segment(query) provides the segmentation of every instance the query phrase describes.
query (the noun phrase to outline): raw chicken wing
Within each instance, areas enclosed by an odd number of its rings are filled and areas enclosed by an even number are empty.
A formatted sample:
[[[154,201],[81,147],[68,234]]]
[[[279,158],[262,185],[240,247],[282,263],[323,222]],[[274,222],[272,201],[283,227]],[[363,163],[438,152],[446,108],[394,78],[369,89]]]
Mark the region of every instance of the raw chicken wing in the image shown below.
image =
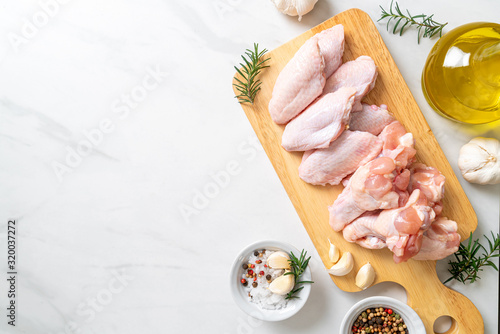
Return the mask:
[[[365,212],[380,209],[390,209],[398,207],[399,199],[399,195],[394,189],[393,182],[395,178],[393,173],[396,167],[394,161],[389,158],[382,157],[374,160],[359,168],[350,179],[347,186],[331,206],[328,208],[330,213],[330,225],[336,231],[340,231],[348,224]]]
[[[394,188],[393,190],[399,195],[399,199],[398,203],[399,207],[405,206],[409,198],[410,194],[408,190],[408,186],[410,181],[410,174],[411,176],[410,170],[406,169],[405,169],[400,173],[399,174],[395,171],[392,173],[395,174],[395,178],[393,184],[394,184]]]
[[[344,31],[342,25],[337,25],[311,37],[296,53],[279,74],[273,89],[272,97],[269,103],[269,110],[272,120],[278,124],[285,124],[301,112],[320,95],[322,94],[327,78],[340,66],[344,48]]]
[[[350,87],[345,87],[333,93],[324,96],[317,100],[304,111],[286,125],[282,138],[282,146],[288,151],[305,151],[317,148],[328,148],[331,141],[335,140],[345,129],[348,124],[356,90]]]
[[[414,161],[416,153],[414,146],[414,139],[412,133],[407,133],[401,122],[395,121],[386,126],[378,137],[383,140],[384,144],[381,156],[392,158],[396,164],[398,172],[405,168]]]
[[[272,97],[269,103],[269,110],[272,120],[279,124],[284,124],[301,112],[317,97],[321,94],[326,81],[324,71],[325,65],[323,56],[321,55],[317,37],[314,36],[305,43],[283,69],[280,73],[273,89]]]
[[[445,182],[445,176],[437,169],[433,167],[427,166],[421,163],[415,163],[410,167],[411,173],[409,186],[409,190],[412,191],[419,188],[429,201],[436,203],[443,199],[445,190],[444,186]]]
[[[356,60],[347,62],[338,68],[327,80],[323,91],[323,95],[333,92],[343,87],[355,87],[357,91],[355,101],[352,112],[361,111],[362,107],[360,102],[363,97],[371,91],[374,87],[377,75],[377,68],[373,60],[367,56],[359,56]]]
[[[435,217],[432,208],[423,204],[422,199],[426,201],[425,197],[421,195],[420,190],[416,189],[411,195],[406,205],[403,207],[390,210],[384,210],[379,213],[368,213],[357,219],[343,229],[343,234],[345,239],[350,242],[357,242],[362,245],[377,240],[380,248],[381,241],[385,241],[386,245],[394,254],[394,261],[397,263],[405,261],[414,256],[419,252],[422,244],[422,239],[424,231],[422,227],[429,224]]]
[[[414,259],[419,260],[440,260],[454,253],[458,250],[460,243],[460,236],[457,232],[457,223],[444,217],[441,217],[433,222],[428,230],[423,235],[422,247],[417,255],[415,255]]]
[[[408,189],[410,192],[416,189],[420,189],[423,194],[424,194],[437,215],[441,214],[442,208],[442,200],[444,196],[445,186],[444,188],[445,180],[445,176],[440,171],[433,167],[430,167],[420,163],[414,163],[411,167],[411,175]]]
[[[343,132],[341,136],[331,143],[328,148],[308,151],[304,153],[301,164],[299,167],[299,177],[306,182],[316,185],[324,185],[328,184],[337,185],[346,176],[354,172],[359,167],[370,161],[380,153],[382,146],[382,142],[377,137],[365,132],[353,132],[348,130]]]
[[[395,120],[388,112],[385,105],[379,107],[375,105],[369,105],[362,103],[362,111],[353,113],[351,115],[351,119],[349,125],[349,129],[353,131],[364,131],[369,132],[375,135],[379,135],[384,128]]]
[[[325,30],[317,34],[318,42],[322,56],[324,57],[325,65],[324,71],[326,78],[330,77],[342,64],[342,58],[344,50],[344,29],[343,25],[339,24],[331,28]]]
[[[381,239],[374,236],[368,236],[368,237],[356,241],[356,243],[365,248],[372,249],[382,249],[386,247],[387,247],[386,242]]]

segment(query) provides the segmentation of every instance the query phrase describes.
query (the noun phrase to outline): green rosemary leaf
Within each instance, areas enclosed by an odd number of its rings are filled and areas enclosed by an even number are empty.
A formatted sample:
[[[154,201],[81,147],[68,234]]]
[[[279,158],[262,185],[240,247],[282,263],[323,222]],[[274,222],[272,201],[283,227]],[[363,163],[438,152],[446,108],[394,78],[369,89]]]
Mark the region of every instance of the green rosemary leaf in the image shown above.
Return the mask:
[[[428,15],[424,14],[412,15],[407,8],[405,15],[399,6],[398,2],[391,1],[391,4],[388,12],[381,6],[379,6],[381,10],[381,15],[378,21],[388,18],[386,27],[387,31],[391,31],[389,27],[392,20],[396,21],[392,29],[392,33],[402,35],[405,28],[413,26],[417,29],[417,40],[419,44],[421,38],[430,38],[437,35],[441,36],[443,28],[448,24],[446,23],[442,24],[433,20],[434,14]],[[401,21],[404,24],[400,25]]]
[[[300,297],[294,296],[288,296],[284,299],[291,299],[298,298]]]
[[[234,68],[236,69],[237,73],[243,77],[246,76],[241,72],[240,68],[239,70],[236,66]],[[243,83],[240,79],[236,78],[237,81],[243,84]]]
[[[489,238],[485,236],[486,239],[488,243],[489,247],[490,250],[494,248],[492,243]]]
[[[289,292],[286,299],[297,298],[294,294],[303,289],[305,286],[298,287],[299,284],[315,283],[312,281],[300,281],[299,278],[304,272],[306,270],[311,257],[306,258],[307,254],[306,250],[302,250],[298,258],[290,251],[290,257],[289,264],[290,262],[291,271],[284,274],[285,275],[294,275],[295,285],[294,287],[295,289]]]
[[[472,232],[470,232],[469,240],[468,244],[467,249],[470,249],[472,244]]]
[[[400,24],[403,19],[404,18],[399,18],[396,22],[393,29],[393,34],[395,34],[397,30],[398,25]]]
[[[394,18],[392,17],[391,16],[387,22],[386,29],[389,30],[389,27],[391,20]]]
[[[239,86],[243,88],[245,88],[244,85],[244,83],[240,80],[237,78],[234,79],[241,85],[236,84],[232,84],[235,86]]]
[[[449,261],[450,268],[448,270],[451,275],[444,283],[446,283],[454,279],[466,284],[468,282],[472,283],[480,279],[479,273],[483,271],[484,267],[491,267],[498,271],[498,267],[491,259],[496,258],[500,256],[500,234],[495,235],[491,232],[492,240],[485,236],[488,243],[489,249],[479,242],[479,239],[472,241],[472,233],[470,233],[468,244],[460,244],[458,251],[455,254],[455,261]]]
[[[490,261],[488,261],[487,260],[486,265],[493,267],[497,272],[498,270],[498,269],[496,265],[494,265],[496,264]]]
[[[405,27],[410,23],[407,21],[401,26],[400,31],[400,36],[403,34]]]
[[[242,69],[235,68],[241,79],[235,77],[235,79],[240,85],[232,83],[241,94],[236,96],[235,96],[240,103],[248,103],[253,104],[256,95],[260,90],[260,80],[255,78],[260,74],[261,70],[269,66],[264,64],[271,58],[261,59],[267,53],[267,49],[259,51],[257,43],[254,43],[254,50],[247,49],[241,57],[244,62],[239,64]]]

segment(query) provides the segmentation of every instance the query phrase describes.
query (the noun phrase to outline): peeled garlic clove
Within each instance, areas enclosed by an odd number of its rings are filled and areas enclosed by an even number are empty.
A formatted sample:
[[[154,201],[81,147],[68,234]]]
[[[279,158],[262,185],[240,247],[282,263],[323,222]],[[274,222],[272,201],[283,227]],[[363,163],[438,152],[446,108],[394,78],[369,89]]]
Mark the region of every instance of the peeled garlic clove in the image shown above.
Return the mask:
[[[317,1],[318,0],[271,0],[275,5],[278,10],[283,13],[292,16],[299,16],[299,21],[301,20],[302,16],[306,14],[312,10]]]
[[[376,275],[374,270],[370,263],[369,262],[360,268],[356,276],[356,285],[363,290],[367,288],[373,284]]]
[[[273,280],[269,286],[269,290],[273,293],[279,295],[285,295],[289,293],[293,288],[295,284],[294,278],[294,274],[285,275],[285,274],[280,276]]]
[[[348,274],[353,268],[354,263],[353,258],[350,252],[345,252],[342,256],[340,260],[328,270],[326,271],[330,274],[336,276],[343,276]]]
[[[277,251],[273,253],[272,253],[267,260],[267,262],[268,266],[274,269],[290,269],[290,264],[289,262],[290,258],[288,254],[282,251]]]
[[[330,239],[329,241],[330,245],[329,256],[330,261],[334,264],[338,261],[340,257],[340,253],[338,247],[337,247],[331,243]]]
[[[464,178],[471,183],[486,184],[496,184],[500,183],[500,141],[493,138],[488,138],[478,137],[473,139],[462,147],[459,154],[458,165]]]

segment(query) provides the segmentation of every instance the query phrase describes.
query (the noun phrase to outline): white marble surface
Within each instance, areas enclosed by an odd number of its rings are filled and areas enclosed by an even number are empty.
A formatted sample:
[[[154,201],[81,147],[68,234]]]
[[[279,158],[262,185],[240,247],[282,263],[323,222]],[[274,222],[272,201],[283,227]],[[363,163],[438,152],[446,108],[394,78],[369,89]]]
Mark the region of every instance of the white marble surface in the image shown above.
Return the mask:
[[[274,171],[232,93],[231,78],[240,54],[255,41],[270,50],[339,12],[356,6],[378,19],[380,4],[387,6],[390,1],[320,0],[313,12],[305,16],[301,22],[278,13],[269,0],[146,0],[66,1],[32,0],[14,1],[0,0],[0,246],[0,275],[1,333],[203,333],[337,333],[343,314],[355,301],[380,293],[406,300],[403,288],[385,283],[360,293],[346,293],[337,288],[321,268],[317,254]],[[235,254],[247,244],[263,238],[287,241],[312,253],[315,284],[305,308],[291,319],[277,323],[261,323],[249,320],[235,305],[228,290],[228,273]],[[426,103],[420,88],[421,68],[434,41],[423,40],[418,46],[413,30],[401,37],[390,35],[381,23],[377,27],[456,173],[459,147],[477,134],[500,138],[500,125],[473,127],[459,125],[437,116]],[[421,1],[403,2],[415,12],[436,13],[436,19],[449,22],[448,29],[473,21],[498,21],[499,1]],[[6,325],[5,237],[7,218],[18,218],[18,316],[16,329]],[[486,333],[494,333],[498,325],[498,273],[488,269],[474,286],[450,285],[473,300],[485,319]],[[472,186],[459,177],[479,217],[477,236],[499,229],[499,186]],[[211,184],[213,175],[225,170],[232,172],[227,183],[218,189],[211,189],[212,199],[197,202],[198,210],[186,219],[181,210],[198,199],[196,194]],[[84,132],[94,137],[90,152],[86,152]],[[438,264],[441,278],[446,278],[446,260]],[[77,147],[85,153],[74,157]]]

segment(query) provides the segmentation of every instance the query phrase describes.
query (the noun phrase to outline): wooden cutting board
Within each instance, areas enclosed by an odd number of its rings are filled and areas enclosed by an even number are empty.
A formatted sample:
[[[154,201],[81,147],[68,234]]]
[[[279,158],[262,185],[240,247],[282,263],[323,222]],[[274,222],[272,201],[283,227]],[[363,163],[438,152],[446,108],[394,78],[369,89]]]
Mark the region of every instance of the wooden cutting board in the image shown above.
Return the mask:
[[[386,281],[396,282],[406,289],[409,304],[422,318],[428,333],[433,333],[434,320],[443,315],[449,315],[454,319],[452,327],[447,333],[483,333],[484,329],[482,317],[474,305],[464,296],[444,286],[437,277],[435,267],[437,262],[410,260],[406,263],[394,264],[390,250],[369,250],[345,241],[341,233],[334,232],[329,225],[329,213],[327,209],[342,191],[343,186],[313,186],[302,181],[298,175],[298,168],[301,161],[302,152],[289,153],[281,147],[281,139],[284,127],[276,124],[271,120],[268,110],[268,105],[277,76],[303,43],[314,34],[338,24],[343,24],[345,29],[345,45],[344,62],[354,59],[362,55],[369,55],[376,63],[379,73],[375,87],[363,101],[372,104],[386,104],[395,117],[413,134],[416,140],[417,160],[431,166],[437,167],[446,177],[444,206],[443,215],[458,222],[460,236],[464,241],[477,226],[477,218],[470,203],[391,56],[373,22],[366,13],[358,9],[351,9],[335,16],[283,45],[268,53],[270,66],[261,73],[262,88],[253,105],[243,104],[243,109],[274,167],[295,208],[326,267],[331,267],[328,257],[329,244],[328,238],[344,252],[348,251],[352,253],[355,260],[355,266],[351,273],[343,277],[331,277],[337,286],[345,291],[352,292],[361,290],[355,285],[355,276],[360,267],[369,261],[378,273],[375,284]]]

